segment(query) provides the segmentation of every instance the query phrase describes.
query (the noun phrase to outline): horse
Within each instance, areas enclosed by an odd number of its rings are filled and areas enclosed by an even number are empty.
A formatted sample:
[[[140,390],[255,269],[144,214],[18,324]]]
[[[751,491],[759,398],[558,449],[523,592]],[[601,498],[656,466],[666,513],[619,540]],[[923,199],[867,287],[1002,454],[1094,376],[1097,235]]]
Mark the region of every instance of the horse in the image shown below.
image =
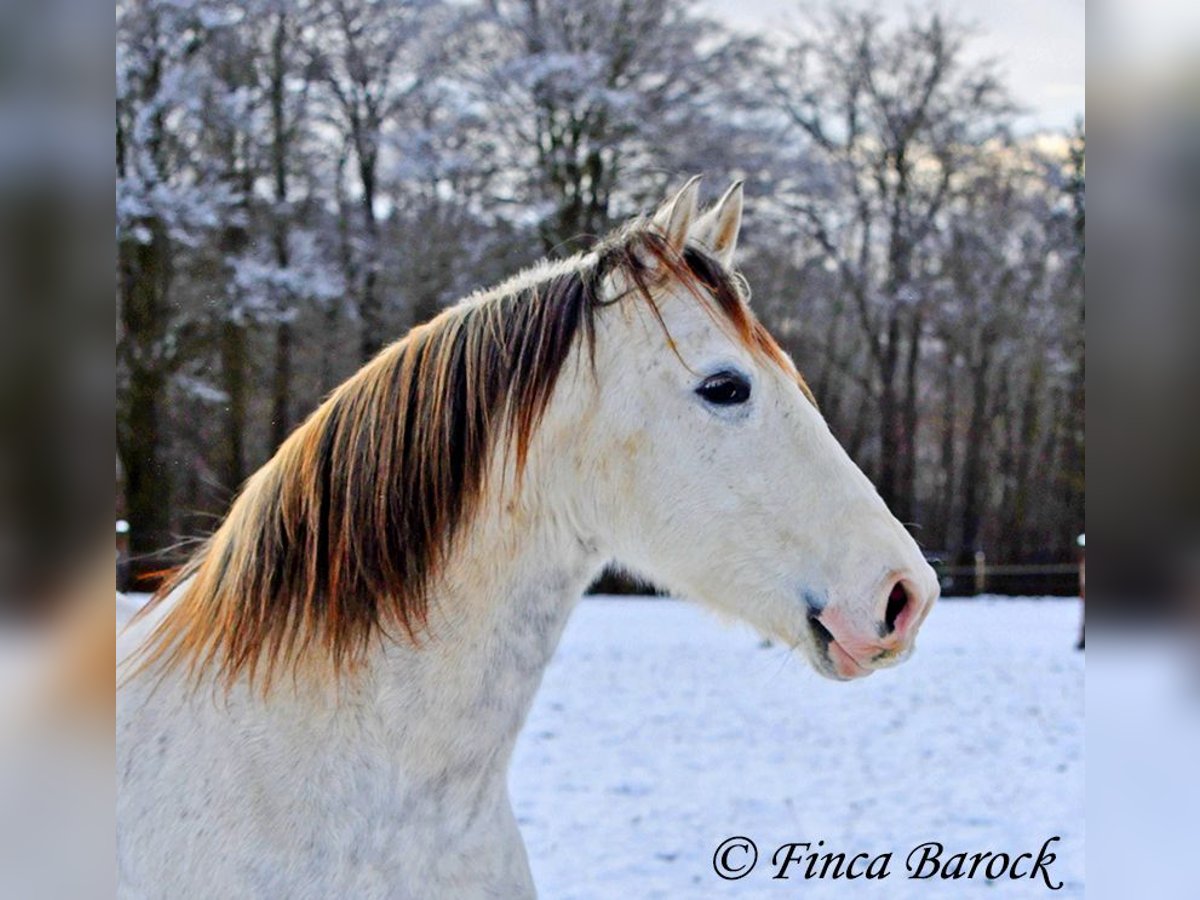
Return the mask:
[[[118,653],[118,853],[120,893],[127,897],[533,898],[535,887],[508,793],[507,770],[514,744],[568,617],[589,583],[612,561],[685,598],[743,620],[800,654],[823,676],[850,680],[905,659],[939,591],[936,578],[913,539],[835,439],[797,367],[754,315],[733,260],[744,207],[740,182],[702,213],[695,178],[656,208],[569,260],[542,263],[495,288],[466,297],[386,348],[329,395],[245,484],[221,524],[120,635]]]

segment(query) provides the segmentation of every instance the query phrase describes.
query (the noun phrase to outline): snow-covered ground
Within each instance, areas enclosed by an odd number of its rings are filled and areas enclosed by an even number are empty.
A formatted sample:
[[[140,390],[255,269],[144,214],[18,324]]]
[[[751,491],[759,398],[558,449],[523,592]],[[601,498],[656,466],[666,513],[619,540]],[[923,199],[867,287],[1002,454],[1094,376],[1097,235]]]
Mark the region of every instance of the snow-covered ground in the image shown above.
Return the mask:
[[[755,635],[682,601],[588,598],[579,604],[549,669],[515,754],[510,788],[540,894],[546,900],[747,897],[871,898],[1082,897],[1084,877],[1084,657],[1073,649],[1079,622],[1078,600],[943,599],[923,626],[915,656],[903,665],[848,684],[826,681],[780,647],[763,648]],[[1050,892],[1041,880],[907,880],[905,856],[926,840],[945,844],[944,859],[957,852],[1034,852],[1057,834],[1050,874],[1064,889]],[[804,880],[802,864],[790,868],[788,881],[772,880],[771,855],[783,843],[811,842],[818,852],[893,854],[885,881]],[[714,850],[734,835],[749,837],[758,845],[759,865],[741,880],[724,881],[713,872]],[[117,612],[122,619],[145,598],[135,596]],[[727,859],[737,866],[745,859],[735,848]]]
[[[1079,622],[1078,600],[944,599],[930,616],[909,662],[852,684],[826,681],[779,647],[764,648],[749,630],[723,624],[699,608],[676,601],[588,599],[577,610],[554,658],[515,755],[510,787],[540,893],[545,898],[878,897],[1082,897],[1084,877],[1084,660],[1073,648]],[[908,880],[904,858],[926,840],[945,844],[944,859],[957,852],[1037,853],[1048,838],[1058,835],[1051,875],[1064,889],[1050,892],[1042,880]],[[802,864],[790,868],[788,881],[771,880],[770,856],[781,844],[808,841],[820,852],[893,853],[887,880],[804,880]],[[731,836],[747,836],[758,844],[759,865],[741,880],[724,881],[713,872],[713,851]],[[727,859],[738,866],[746,858],[735,848]]]

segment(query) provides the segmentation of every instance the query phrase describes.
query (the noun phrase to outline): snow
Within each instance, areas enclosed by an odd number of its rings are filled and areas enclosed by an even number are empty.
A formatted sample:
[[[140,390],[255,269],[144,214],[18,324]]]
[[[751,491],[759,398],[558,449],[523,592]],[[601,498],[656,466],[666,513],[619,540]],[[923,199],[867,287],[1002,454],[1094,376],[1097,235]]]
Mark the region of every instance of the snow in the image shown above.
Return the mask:
[[[784,897],[1025,897],[1049,891],[1041,880],[909,880],[903,864],[911,848],[933,839],[947,846],[943,859],[958,851],[1037,852],[1047,838],[1061,835],[1049,873],[1064,884],[1057,897],[1084,896],[1084,655],[1073,650],[1080,616],[1078,600],[981,598],[942,601],[924,626],[915,656],[903,665],[851,684],[826,681],[780,647],[766,648],[746,628],[724,625],[698,607],[675,601],[589,598],[575,611],[515,751],[510,790],[541,897]],[[791,868],[788,882],[771,880],[770,856],[782,843],[822,840],[817,852],[893,853],[887,880],[804,880],[802,865]],[[713,853],[724,838],[747,835],[758,844],[759,865],[740,881],[723,881],[713,873]]]
[[[1190,898],[1197,895],[1194,865],[1197,844],[1196,811],[1200,806],[1200,781],[1196,777],[1196,762],[1200,757],[1200,658],[1196,630],[1176,621],[1130,630],[1128,621],[1106,621],[1088,635],[1094,651],[1088,677],[1091,783],[1088,814],[1092,829],[1090,894],[1094,900],[1135,897]]]
[[[575,610],[516,747],[510,780],[512,798],[541,897],[559,900],[590,898],[832,897],[921,898],[1084,896],[1084,655],[1073,650],[1081,612],[1075,599],[942,599],[923,627],[916,654],[903,665],[852,683],[833,683],[815,674],[802,659],[777,646],[764,648],[756,635],[684,602],[639,598],[586,598]],[[1060,836],[1049,872],[1064,888],[1051,893],[1040,880],[909,880],[903,864],[909,851],[926,840],[941,841],[946,852],[1037,852],[1047,837]],[[770,856],[782,843],[824,840],[818,852],[894,854],[884,881],[805,880],[798,864],[786,882],[771,880]],[[759,845],[759,864],[742,880],[723,881],[712,872],[713,854],[722,840],[747,835]],[[133,594],[117,604],[119,622],[145,599]]]

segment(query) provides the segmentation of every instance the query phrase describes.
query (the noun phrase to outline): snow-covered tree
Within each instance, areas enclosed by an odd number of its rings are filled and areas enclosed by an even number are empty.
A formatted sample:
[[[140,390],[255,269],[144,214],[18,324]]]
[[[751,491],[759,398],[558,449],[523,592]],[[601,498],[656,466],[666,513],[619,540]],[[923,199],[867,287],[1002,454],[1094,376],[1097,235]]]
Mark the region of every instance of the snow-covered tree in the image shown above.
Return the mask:
[[[904,520],[919,522],[927,545],[1015,559],[1056,551],[1082,526],[1082,377],[1083,133],[1040,141],[1007,133],[1014,111],[998,69],[974,54],[969,31],[945,16],[922,12],[897,21],[842,5],[823,8],[790,33],[743,35],[708,19],[700,0],[119,0],[117,7],[117,171],[119,450],[135,553],[169,546],[175,534],[200,532],[306,411],[377,348],[446,304],[548,253],[571,252],[653,202],[686,175],[703,173],[712,192],[733,176],[745,178],[749,211],[740,257],[760,315],[805,371],[832,426]]]
[[[772,98],[810,162],[791,179],[785,172],[778,186],[802,233],[841,277],[847,313],[857,327],[852,339],[834,330],[829,351],[836,354],[843,339],[864,344],[873,387],[868,396],[877,418],[878,445],[875,468],[879,490],[903,521],[914,517],[919,365],[927,315],[916,258],[940,226],[946,202],[964,187],[958,172],[975,147],[1004,133],[1014,108],[992,65],[968,62],[964,52],[967,30],[937,13],[914,15],[899,25],[890,23],[879,12],[832,6],[813,16],[768,68]]]
[[[236,200],[200,141],[206,89],[212,77],[203,49],[212,29],[224,23],[222,4],[202,0],[121,0],[117,7],[117,88],[116,133],[118,277],[118,373],[124,397],[118,421],[118,445],[126,483],[127,513],[136,526],[130,538],[134,553],[149,552],[169,544],[170,476],[163,459],[166,394],[170,378],[183,362],[196,319],[176,298],[180,254],[205,244],[228,217]]]
[[[730,173],[740,164],[736,153],[737,113],[720,101],[732,84],[735,61],[751,43],[736,37],[700,15],[695,0],[487,0],[475,22],[474,54],[462,64],[466,82],[486,106],[488,127],[498,163],[507,175],[501,183],[505,198],[535,221],[547,251],[581,237],[585,242],[604,233],[615,221],[645,206],[682,175],[710,169]]]

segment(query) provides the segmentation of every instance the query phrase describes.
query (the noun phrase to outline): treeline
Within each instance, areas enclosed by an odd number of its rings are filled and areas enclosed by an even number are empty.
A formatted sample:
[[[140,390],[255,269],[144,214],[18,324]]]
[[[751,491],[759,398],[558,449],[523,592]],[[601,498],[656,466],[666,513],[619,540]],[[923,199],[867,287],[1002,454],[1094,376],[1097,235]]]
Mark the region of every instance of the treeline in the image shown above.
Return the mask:
[[[741,261],[760,314],[804,370],[833,429],[926,547],[962,559],[983,548],[993,561],[1067,560],[1083,519],[1083,133],[1015,137],[1017,108],[993,65],[973,61],[966,28],[934,12],[899,22],[839,5],[801,21],[794,34],[746,36],[705,19],[691,0],[119,0],[117,5],[118,503],[139,556],[209,531],[241,483],[327,391],[386,343],[448,303],[544,255],[574,253],[693,173],[708,173],[711,192],[744,177],[749,207]]]

